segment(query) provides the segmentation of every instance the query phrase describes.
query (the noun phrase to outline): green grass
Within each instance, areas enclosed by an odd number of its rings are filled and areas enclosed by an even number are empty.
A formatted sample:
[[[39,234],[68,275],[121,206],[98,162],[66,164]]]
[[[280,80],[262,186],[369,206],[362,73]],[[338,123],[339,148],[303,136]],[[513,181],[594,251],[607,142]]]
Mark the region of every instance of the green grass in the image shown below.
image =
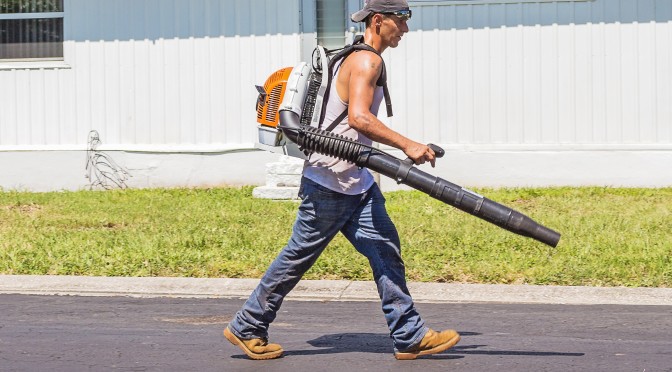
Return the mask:
[[[0,274],[98,275],[109,276],[260,277],[289,237],[296,210],[296,202],[276,202],[251,198],[251,187],[207,189],[170,189],[42,193],[0,192]],[[530,239],[513,234],[417,192],[386,192],[388,209],[400,232],[408,279],[414,281],[665,287],[672,287],[672,189],[563,188],[521,189],[483,189],[477,191],[494,200],[511,207],[562,233],[561,243],[555,250]],[[367,261],[355,251],[343,237],[339,235],[304,278],[311,279],[344,279],[371,280],[371,273]]]

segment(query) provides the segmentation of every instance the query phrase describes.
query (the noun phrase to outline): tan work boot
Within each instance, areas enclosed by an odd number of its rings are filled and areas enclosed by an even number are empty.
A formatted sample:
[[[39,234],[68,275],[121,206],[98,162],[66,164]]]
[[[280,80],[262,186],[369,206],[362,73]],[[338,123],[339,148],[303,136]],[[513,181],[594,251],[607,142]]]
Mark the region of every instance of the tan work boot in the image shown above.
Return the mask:
[[[415,359],[419,356],[433,354],[442,352],[452,347],[460,341],[460,336],[455,330],[447,330],[440,332],[440,333],[430,329],[423,338],[419,344],[405,351],[395,352],[395,358],[399,360],[410,360]]]
[[[278,358],[282,356],[283,350],[279,344],[269,344],[267,340],[262,338],[258,338],[247,340],[240,339],[227,328],[224,329],[224,335],[232,344],[240,347],[249,358],[256,360],[262,360]]]

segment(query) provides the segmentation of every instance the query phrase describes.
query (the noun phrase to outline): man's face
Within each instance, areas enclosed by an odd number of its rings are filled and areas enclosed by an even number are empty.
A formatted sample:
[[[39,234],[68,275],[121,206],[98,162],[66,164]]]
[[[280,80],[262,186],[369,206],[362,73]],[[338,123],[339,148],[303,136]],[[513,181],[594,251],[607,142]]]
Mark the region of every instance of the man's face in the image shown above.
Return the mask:
[[[394,15],[390,14],[386,14],[382,16],[380,31],[381,37],[389,47],[396,48],[401,40],[404,34],[408,32],[409,30],[407,23],[407,18]]]

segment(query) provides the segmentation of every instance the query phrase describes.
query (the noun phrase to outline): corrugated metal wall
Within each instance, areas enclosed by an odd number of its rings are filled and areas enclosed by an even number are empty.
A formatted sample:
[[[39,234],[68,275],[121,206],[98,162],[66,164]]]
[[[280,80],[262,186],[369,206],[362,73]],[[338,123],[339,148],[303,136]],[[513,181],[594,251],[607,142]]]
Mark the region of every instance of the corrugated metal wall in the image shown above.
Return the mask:
[[[415,2],[411,30],[398,49],[386,53],[395,110],[392,126],[413,138],[444,144],[496,146],[531,145],[543,149],[561,145],[670,145],[672,140],[672,0],[597,0],[593,1],[458,5],[443,5]],[[104,143],[137,146],[200,145],[254,143],[256,133],[253,106],[256,96],[253,85],[262,83],[270,73],[281,67],[294,65],[301,57],[301,20],[301,0],[66,0],[65,68],[0,70],[0,149],[84,146],[89,129],[98,130]]]
[[[46,146],[65,148],[86,144],[88,130],[97,129],[105,144],[150,145],[252,143],[256,135],[254,108],[256,93],[253,85],[263,83],[269,74],[283,66],[293,66],[300,58],[300,0],[65,0],[65,62],[70,68],[56,68],[0,70],[0,148],[38,148]]]
[[[414,5],[414,15],[410,25],[412,32],[405,37],[400,47],[390,52],[387,58],[391,77],[391,89],[396,111],[390,124],[405,134],[437,143],[489,146],[537,146],[541,149],[570,145],[586,146],[605,145],[672,145],[672,0],[596,0],[595,1],[465,5]]]

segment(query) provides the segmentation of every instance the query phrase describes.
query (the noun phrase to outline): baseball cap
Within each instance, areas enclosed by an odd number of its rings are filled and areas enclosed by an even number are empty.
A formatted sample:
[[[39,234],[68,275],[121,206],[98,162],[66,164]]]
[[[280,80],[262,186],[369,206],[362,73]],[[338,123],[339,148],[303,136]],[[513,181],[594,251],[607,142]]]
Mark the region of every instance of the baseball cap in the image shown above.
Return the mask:
[[[353,13],[351,16],[351,20],[354,22],[362,22],[370,15],[376,13],[390,13],[403,10],[409,10],[409,6],[407,0],[367,0],[363,8],[357,12]]]

